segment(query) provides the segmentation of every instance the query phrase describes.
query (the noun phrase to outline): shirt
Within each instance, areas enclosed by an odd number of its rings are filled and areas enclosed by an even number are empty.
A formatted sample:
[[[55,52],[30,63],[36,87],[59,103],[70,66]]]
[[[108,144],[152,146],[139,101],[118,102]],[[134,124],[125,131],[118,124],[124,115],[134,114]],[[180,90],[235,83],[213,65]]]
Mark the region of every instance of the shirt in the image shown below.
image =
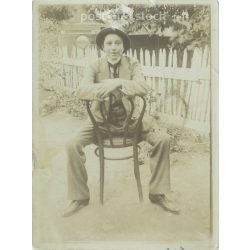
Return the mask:
[[[110,73],[110,77],[111,79],[118,78],[119,78],[119,67],[121,62],[121,58],[117,63],[113,64],[111,64],[108,60],[109,69]]]
[[[112,125],[119,127],[123,126],[123,124],[126,118],[126,111],[121,99],[121,93],[119,92],[115,92],[117,93],[112,93],[115,95],[112,95],[111,102],[110,110],[108,120]],[[121,57],[116,63],[112,64],[108,58],[109,72],[110,79],[119,78],[119,67],[121,63]]]

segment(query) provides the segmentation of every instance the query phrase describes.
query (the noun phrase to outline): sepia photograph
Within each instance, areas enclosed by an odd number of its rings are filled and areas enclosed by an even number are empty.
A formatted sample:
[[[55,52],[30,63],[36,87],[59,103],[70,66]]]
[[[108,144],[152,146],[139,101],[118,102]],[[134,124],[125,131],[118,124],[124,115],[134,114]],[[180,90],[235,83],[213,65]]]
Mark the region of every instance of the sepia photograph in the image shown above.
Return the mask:
[[[218,248],[218,78],[218,1],[152,1],[101,1],[79,0],[47,1],[34,0],[33,5],[33,108],[32,119],[33,127],[32,150],[32,249],[85,250],[108,249],[191,250],[210,250]]]

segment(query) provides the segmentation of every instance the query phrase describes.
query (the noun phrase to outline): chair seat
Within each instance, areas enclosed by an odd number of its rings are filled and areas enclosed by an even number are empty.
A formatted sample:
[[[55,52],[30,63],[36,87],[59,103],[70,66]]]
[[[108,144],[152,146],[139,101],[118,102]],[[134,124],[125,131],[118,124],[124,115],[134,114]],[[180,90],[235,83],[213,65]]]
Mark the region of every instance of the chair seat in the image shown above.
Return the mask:
[[[113,144],[112,144],[110,139],[108,138],[103,139],[102,142],[104,147],[111,148],[116,148],[129,147],[133,145],[134,138],[129,138],[131,137],[126,138],[125,144],[124,141],[124,137],[122,136],[112,136],[112,140]]]

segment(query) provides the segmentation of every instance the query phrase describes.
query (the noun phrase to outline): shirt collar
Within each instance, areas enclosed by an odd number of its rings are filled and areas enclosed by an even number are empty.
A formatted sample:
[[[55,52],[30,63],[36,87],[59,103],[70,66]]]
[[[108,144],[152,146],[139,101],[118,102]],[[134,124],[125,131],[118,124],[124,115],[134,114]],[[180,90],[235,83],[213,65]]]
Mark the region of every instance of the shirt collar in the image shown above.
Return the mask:
[[[110,64],[114,65],[118,63],[121,59],[121,57],[120,57],[116,60],[112,60],[108,57],[107,56],[107,60]]]

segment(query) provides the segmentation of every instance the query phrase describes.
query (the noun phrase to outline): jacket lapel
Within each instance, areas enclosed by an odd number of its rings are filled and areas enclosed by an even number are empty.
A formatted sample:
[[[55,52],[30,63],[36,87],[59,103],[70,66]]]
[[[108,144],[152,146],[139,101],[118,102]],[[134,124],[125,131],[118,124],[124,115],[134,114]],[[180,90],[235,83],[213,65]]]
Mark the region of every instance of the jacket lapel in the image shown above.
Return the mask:
[[[122,56],[121,61],[121,63],[119,71],[119,78],[130,80],[131,78],[131,72],[129,68],[129,64],[128,62],[124,56]]]
[[[131,71],[129,68],[129,64],[124,56],[122,56],[121,60],[121,64],[119,68],[119,78],[130,80],[131,78]],[[105,57],[101,59],[99,66],[99,74],[97,81],[100,81],[104,79],[109,79],[109,69],[108,62],[106,57]]]
[[[109,77],[109,68],[108,63],[106,57],[105,57],[101,59],[99,67],[99,77],[98,81],[105,80],[103,79],[108,79]]]

